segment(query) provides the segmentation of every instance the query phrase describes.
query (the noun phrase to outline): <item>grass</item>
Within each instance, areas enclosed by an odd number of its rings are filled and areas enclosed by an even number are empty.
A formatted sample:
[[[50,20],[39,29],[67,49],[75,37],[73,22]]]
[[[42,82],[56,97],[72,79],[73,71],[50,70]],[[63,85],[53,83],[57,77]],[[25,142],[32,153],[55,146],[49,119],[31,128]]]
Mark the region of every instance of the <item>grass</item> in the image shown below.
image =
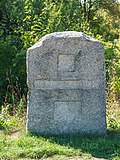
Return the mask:
[[[7,135],[0,135],[0,158],[3,159],[13,159],[26,158],[37,159],[50,157],[49,158],[55,159],[57,154],[57,159],[64,158],[64,159],[72,156],[73,157],[77,157],[75,156],[82,157],[90,158],[92,157],[108,159],[120,160],[120,132],[115,131],[117,132],[108,132],[106,136],[102,136],[98,137],[97,136],[79,135],[74,135],[47,137],[39,137],[32,135],[23,133],[20,137],[16,138],[12,138]]]

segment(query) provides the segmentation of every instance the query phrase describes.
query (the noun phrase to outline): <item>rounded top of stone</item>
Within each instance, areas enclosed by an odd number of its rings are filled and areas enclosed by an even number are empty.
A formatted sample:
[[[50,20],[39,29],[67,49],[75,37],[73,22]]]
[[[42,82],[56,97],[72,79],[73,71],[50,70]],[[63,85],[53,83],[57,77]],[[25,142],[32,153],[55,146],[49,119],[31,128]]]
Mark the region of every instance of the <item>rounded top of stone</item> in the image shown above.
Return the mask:
[[[28,49],[29,50],[39,47],[43,44],[42,43],[48,40],[52,41],[51,40],[63,39],[67,39],[76,38],[82,41],[83,41],[98,42],[99,44],[99,41],[93,38],[92,38],[85,34],[81,32],[73,31],[65,31],[61,32],[56,32],[48,34],[42,37],[38,42]]]
[[[73,31],[66,31],[62,32],[56,32],[49,34],[45,35],[44,37],[40,39],[40,41],[43,40],[49,39],[54,38],[52,39],[61,38],[80,38],[81,40],[96,41],[98,41],[96,39],[92,38],[81,32]]]

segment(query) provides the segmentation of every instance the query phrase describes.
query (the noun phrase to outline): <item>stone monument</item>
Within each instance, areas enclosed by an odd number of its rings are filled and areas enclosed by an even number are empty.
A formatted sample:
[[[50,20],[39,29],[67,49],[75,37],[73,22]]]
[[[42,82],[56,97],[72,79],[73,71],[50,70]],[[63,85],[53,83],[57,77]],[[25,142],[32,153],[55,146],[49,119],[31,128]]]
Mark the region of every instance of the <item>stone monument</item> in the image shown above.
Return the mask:
[[[34,133],[43,135],[46,134],[70,134],[83,133],[106,134],[106,100],[105,91],[106,87],[105,74],[105,65],[104,50],[102,44],[96,40],[80,32],[70,31],[65,32],[58,32],[46,35],[42,38],[34,45],[28,49],[27,56],[27,73],[28,95],[27,131]]]

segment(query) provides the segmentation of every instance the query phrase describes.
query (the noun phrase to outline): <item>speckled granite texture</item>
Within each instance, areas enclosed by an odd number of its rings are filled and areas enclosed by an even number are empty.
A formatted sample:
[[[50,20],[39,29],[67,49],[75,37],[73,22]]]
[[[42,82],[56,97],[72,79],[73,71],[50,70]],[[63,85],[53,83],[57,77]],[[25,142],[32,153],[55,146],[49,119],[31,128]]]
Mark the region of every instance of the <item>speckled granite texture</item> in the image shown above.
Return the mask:
[[[70,134],[83,133],[106,134],[106,100],[105,91],[106,87],[105,76],[105,64],[104,51],[103,47],[100,42],[94,39],[89,37],[81,32],[68,31],[66,32],[58,32],[47,35],[40,39],[35,45],[28,49],[27,54],[27,73],[28,95],[28,101],[27,105],[28,109],[27,118],[27,131],[42,135],[47,134]]]

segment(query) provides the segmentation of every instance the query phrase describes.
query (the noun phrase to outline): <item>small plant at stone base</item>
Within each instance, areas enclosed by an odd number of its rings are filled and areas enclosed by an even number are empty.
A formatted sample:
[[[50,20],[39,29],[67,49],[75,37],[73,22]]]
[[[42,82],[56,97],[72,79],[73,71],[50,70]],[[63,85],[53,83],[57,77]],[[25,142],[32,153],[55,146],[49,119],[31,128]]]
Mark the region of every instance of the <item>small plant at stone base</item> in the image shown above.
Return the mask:
[[[16,107],[16,111],[14,111],[14,114],[11,114],[10,110],[8,109],[12,107],[11,106],[10,104],[4,104],[2,107],[0,115],[0,129],[2,129],[7,133],[9,133],[17,131],[22,129],[26,127],[24,127],[26,119],[25,112],[26,114],[24,107],[25,109],[25,104],[23,100],[22,98]]]
[[[7,106],[2,106],[0,117],[0,129],[5,129],[3,130],[8,131],[8,124],[7,119],[8,121],[9,117],[8,119],[9,115],[8,111],[9,105],[5,105]]]
[[[110,129],[115,131],[116,130],[119,128],[119,124],[114,118],[110,118],[108,122],[108,126]]]

